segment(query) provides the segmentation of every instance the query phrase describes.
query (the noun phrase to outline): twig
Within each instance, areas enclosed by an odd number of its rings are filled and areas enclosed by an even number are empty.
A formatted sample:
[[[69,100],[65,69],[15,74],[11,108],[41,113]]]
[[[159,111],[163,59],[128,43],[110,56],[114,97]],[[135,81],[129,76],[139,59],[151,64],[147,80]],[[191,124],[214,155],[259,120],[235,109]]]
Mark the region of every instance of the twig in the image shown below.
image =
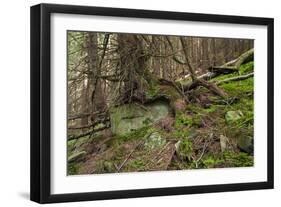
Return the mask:
[[[167,147],[171,142],[168,142],[157,154],[152,160],[152,161],[156,160],[159,156]]]
[[[196,168],[198,168],[198,163],[202,158],[208,145],[208,144],[207,140],[204,144],[202,152],[200,156],[195,162]]]

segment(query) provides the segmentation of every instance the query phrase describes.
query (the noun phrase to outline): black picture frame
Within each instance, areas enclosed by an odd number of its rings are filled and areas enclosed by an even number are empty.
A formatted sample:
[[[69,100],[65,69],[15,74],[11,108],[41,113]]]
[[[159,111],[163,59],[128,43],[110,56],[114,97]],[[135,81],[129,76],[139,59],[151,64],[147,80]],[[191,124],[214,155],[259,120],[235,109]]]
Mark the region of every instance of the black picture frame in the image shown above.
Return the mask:
[[[205,14],[144,10],[80,6],[46,4],[40,4],[31,7],[31,151],[30,198],[33,201],[40,203],[66,202],[126,198],[153,196],[159,196],[187,194],[249,190],[262,189],[271,189],[274,185],[274,146],[273,148],[274,116],[273,96],[274,94],[273,72],[274,51],[273,47],[274,43],[274,19],[268,18]],[[144,18],[155,19],[188,21],[214,23],[226,23],[256,25],[262,25],[267,26],[267,56],[268,60],[267,65],[268,82],[267,87],[267,91],[268,95],[267,100],[268,105],[267,111],[268,115],[267,124],[267,181],[263,182],[256,182],[229,184],[208,185],[198,186],[159,188],[114,191],[98,192],[91,192],[68,194],[51,194],[50,171],[51,167],[50,154],[51,145],[50,141],[51,119],[50,109],[51,93],[50,46],[50,34],[51,30],[50,15],[53,13],[59,13],[123,17]]]

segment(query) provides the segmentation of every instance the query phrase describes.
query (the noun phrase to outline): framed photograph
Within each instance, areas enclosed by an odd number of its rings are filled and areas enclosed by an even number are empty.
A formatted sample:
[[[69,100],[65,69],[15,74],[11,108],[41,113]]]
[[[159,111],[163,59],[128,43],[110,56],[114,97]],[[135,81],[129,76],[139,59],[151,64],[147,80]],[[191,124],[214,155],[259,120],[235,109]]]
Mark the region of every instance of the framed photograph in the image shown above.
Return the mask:
[[[63,202],[201,193],[263,189],[273,188],[273,20],[269,18],[187,13],[160,11],[63,5],[42,4],[31,7],[31,200],[41,203]]]

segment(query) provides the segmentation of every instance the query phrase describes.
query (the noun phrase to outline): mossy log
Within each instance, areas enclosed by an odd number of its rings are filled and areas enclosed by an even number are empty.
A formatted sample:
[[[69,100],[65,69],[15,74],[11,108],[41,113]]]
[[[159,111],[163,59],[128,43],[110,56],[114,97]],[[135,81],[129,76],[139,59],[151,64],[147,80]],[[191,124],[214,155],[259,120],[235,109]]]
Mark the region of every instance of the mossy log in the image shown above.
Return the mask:
[[[216,82],[217,85],[219,85],[223,83],[225,83],[233,81],[237,81],[244,80],[250,78],[254,76],[254,73],[253,72],[245,75],[243,75],[229,78]]]
[[[208,72],[197,77],[198,80],[209,80],[223,74],[228,74],[233,73],[239,71],[240,66],[243,64],[253,60],[254,56],[254,49],[251,49],[244,53],[236,59],[228,62],[224,64],[221,66],[213,66],[209,68],[209,72]],[[198,83],[192,81],[191,76],[187,77],[189,78],[176,80],[175,83],[181,88],[186,91],[194,88],[198,86]]]
[[[228,62],[221,66],[213,66],[209,68],[209,71],[218,73],[223,74],[231,73],[239,71],[240,66],[244,63],[251,61],[254,59],[254,49],[251,49],[244,53],[236,59]]]

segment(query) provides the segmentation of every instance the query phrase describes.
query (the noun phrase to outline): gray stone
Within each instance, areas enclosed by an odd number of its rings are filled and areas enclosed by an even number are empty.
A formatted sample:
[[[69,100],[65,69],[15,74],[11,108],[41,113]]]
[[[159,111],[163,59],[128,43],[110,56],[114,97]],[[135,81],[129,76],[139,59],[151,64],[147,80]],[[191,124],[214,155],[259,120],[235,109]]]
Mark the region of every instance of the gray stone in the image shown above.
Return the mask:
[[[244,137],[240,137],[238,140],[237,144],[239,148],[243,151],[251,154],[253,153],[254,145],[254,141],[252,137],[248,136],[242,136]]]
[[[220,141],[221,151],[224,152],[227,148],[228,138],[226,136],[222,135],[220,135]]]
[[[236,111],[230,111],[226,112],[225,117],[227,123],[230,123],[235,122],[242,118],[243,116],[243,115],[242,111],[238,110]]]
[[[152,103],[143,106],[135,103],[122,105],[123,106],[116,107],[110,110],[111,129],[113,134],[119,135],[123,135],[132,131],[143,127],[151,124],[163,118],[169,114],[170,108],[168,101],[156,101]]]

